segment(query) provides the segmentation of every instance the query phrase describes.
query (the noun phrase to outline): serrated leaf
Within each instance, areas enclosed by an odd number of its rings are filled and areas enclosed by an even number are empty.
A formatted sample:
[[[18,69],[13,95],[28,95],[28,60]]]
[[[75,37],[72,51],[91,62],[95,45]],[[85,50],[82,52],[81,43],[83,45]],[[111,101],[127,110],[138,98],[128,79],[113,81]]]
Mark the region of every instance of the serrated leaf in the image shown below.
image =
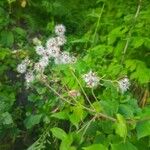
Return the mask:
[[[80,121],[82,121],[86,114],[85,113],[82,107],[80,106],[75,106],[77,107],[73,107],[73,112],[70,116],[69,114],[69,119],[73,125],[75,125],[78,129],[78,125]]]
[[[3,125],[8,125],[13,123],[13,120],[11,115],[7,112],[6,112],[2,114],[1,117],[3,121]]]
[[[29,129],[33,127],[34,125],[39,124],[42,116],[41,114],[37,115],[32,115],[25,119],[24,123],[27,129]]]
[[[150,134],[150,121],[142,121],[144,122],[139,122],[136,127],[137,135],[138,139],[142,138],[143,137],[149,136]]]
[[[115,125],[115,129],[116,133],[117,134],[121,137],[124,138],[125,141],[127,134],[127,127],[126,122],[123,116],[119,114],[117,114],[117,121]]]
[[[15,27],[14,29],[13,27],[13,31],[19,35],[23,37],[27,36],[26,35],[26,31],[23,29],[19,27]]]
[[[1,40],[0,41],[1,44],[7,47],[11,47],[13,45],[14,41],[14,36],[12,32],[10,31],[2,31],[0,37]]]
[[[139,48],[137,47],[143,46],[141,45],[145,42],[144,41],[143,37],[135,37],[132,42],[132,44],[134,48]]]

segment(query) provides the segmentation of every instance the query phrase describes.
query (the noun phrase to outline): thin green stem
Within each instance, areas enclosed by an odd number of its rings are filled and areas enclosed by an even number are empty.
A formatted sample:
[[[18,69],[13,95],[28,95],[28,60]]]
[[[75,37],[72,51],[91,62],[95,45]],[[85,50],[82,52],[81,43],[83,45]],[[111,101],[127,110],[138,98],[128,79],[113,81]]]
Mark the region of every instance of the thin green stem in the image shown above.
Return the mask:
[[[91,91],[94,98],[97,102],[99,102],[96,96],[95,97],[94,89],[92,87]]]
[[[127,35],[127,38],[124,49],[123,49],[121,63],[125,62],[124,61],[126,52],[129,45],[129,44],[131,37],[132,31],[135,25],[138,15],[139,15],[141,6],[142,0],[139,0],[139,4],[138,4],[136,12],[133,18],[132,25]]]
[[[83,105],[73,97],[71,96],[69,97],[73,99],[72,100],[78,104],[83,108],[86,110],[90,111],[91,112],[95,112],[95,111]],[[65,86],[67,90],[67,93],[69,91],[67,86]]]
[[[84,95],[92,108],[95,110],[94,106],[93,106],[88,97],[82,86],[80,82],[72,70],[71,68],[71,72],[74,78],[75,78],[79,85]]]
[[[86,132],[89,127],[94,120],[96,119],[97,115],[96,115],[86,124],[87,125],[83,127],[85,128],[81,137],[81,139],[82,139]]]
[[[105,4],[104,2],[103,5],[101,9],[100,15],[99,15],[96,27],[94,32],[93,39],[93,44],[94,44],[96,36],[96,34],[98,30],[101,18],[104,8]]]

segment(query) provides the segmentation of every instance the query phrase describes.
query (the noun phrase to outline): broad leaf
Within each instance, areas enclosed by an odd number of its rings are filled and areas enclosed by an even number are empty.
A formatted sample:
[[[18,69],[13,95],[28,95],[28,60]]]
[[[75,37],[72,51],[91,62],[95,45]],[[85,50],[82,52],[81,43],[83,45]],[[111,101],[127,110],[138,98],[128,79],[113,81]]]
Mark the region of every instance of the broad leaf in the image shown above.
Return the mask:
[[[141,137],[149,136],[150,134],[150,121],[142,121],[144,122],[139,122],[136,127],[137,135],[138,139],[143,138]]]
[[[111,150],[138,150],[134,145],[128,142],[126,143],[112,144],[111,146]]]
[[[67,136],[67,135],[64,130],[61,129],[57,127],[55,127],[51,129],[51,131],[53,135],[54,136],[59,139],[62,140],[66,138]]]
[[[34,125],[39,124],[42,116],[41,114],[37,115],[32,115],[27,118],[24,122],[27,129],[29,129],[33,127]]]
[[[100,144],[94,144],[92,145],[87,147],[83,147],[83,150],[107,150],[107,149],[104,145]]]
[[[124,138],[124,141],[127,135],[127,126],[125,120],[122,115],[118,114],[117,115],[117,121],[115,125],[115,129],[116,133],[117,134],[121,137]]]

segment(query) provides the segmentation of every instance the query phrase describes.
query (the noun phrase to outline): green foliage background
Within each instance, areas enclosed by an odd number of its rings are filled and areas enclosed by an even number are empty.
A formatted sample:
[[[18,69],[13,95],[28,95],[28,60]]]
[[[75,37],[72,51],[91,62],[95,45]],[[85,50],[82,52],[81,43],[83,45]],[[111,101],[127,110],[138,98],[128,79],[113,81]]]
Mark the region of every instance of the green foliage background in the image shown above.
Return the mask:
[[[150,100],[149,96],[150,80],[150,1],[148,0],[67,0],[1,0],[0,3],[0,101],[0,150],[50,150],[48,149],[57,150],[109,150],[150,150]],[[80,87],[72,74],[72,69],[78,79],[82,84],[91,102],[94,106],[99,114],[101,113],[115,119],[115,121],[107,117],[97,116],[93,113],[82,108],[81,103],[89,107],[83,95],[78,100],[79,103],[73,106],[64,102],[50,90],[42,84],[35,82],[33,86],[27,90],[25,86],[24,76],[17,73],[16,68],[17,64],[23,59],[28,56],[34,60],[37,59],[32,42],[33,37],[37,37],[41,39],[43,43],[53,34],[54,26],[60,23],[65,24],[67,31],[67,43],[63,49],[75,55],[78,60],[76,64],[72,66],[55,66],[47,68],[46,72],[50,81],[59,78],[59,82],[53,85],[67,100],[71,101],[66,95],[65,86],[67,85],[68,89],[77,89],[81,91]],[[89,71],[91,69],[96,72],[101,78],[104,74],[106,79],[116,80],[128,75],[132,84],[129,91],[124,94],[120,94],[114,86],[108,81],[104,81],[103,86],[93,90],[99,102],[94,100],[90,90],[84,84],[82,80],[81,75]]]

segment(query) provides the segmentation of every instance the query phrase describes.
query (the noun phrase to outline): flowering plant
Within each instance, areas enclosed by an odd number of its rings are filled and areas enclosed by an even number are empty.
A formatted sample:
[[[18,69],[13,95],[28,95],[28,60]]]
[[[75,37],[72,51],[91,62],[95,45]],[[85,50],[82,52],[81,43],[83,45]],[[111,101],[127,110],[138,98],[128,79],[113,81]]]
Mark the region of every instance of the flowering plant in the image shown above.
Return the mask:
[[[36,116],[39,121],[39,123],[42,118],[46,125],[50,123],[52,118],[60,119],[65,120],[69,120],[71,124],[75,127],[68,136],[61,128],[55,127],[50,129],[53,135],[62,141],[60,147],[65,144],[65,147],[72,148],[72,141],[70,145],[66,145],[65,140],[68,138],[75,138],[74,136],[82,136],[81,137],[81,141],[86,135],[87,130],[91,130],[93,123],[98,123],[100,118],[103,126],[105,123],[109,123],[111,126],[110,128],[111,132],[115,131],[117,136],[125,141],[128,137],[127,136],[127,126],[131,124],[135,114],[135,116],[139,113],[137,104],[134,99],[130,98],[133,96],[128,97],[129,95],[128,91],[132,82],[125,75],[118,79],[109,79],[107,74],[103,75],[99,75],[103,72],[95,72],[89,69],[88,59],[88,55],[83,58],[83,59],[70,56],[69,52],[64,51],[63,53],[61,50],[62,46],[66,43],[66,38],[64,35],[66,28],[62,25],[57,25],[55,28],[56,37],[52,37],[47,40],[45,48],[42,46],[40,41],[36,38],[33,40],[36,45],[35,49],[36,53],[40,58],[38,62],[35,62],[27,58],[18,65],[17,70],[20,74],[25,74],[25,79],[27,88],[35,88],[39,94],[42,94],[43,99],[45,94],[50,96],[52,100],[46,98],[45,102],[41,102],[43,106],[39,105],[36,113],[43,107],[47,107],[43,114],[37,114]],[[134,101],[134,104],[130,106],[132,110],[130,110],[132,114],[129,114],[124,106],[121,101],[127,101],[127,103],[131,103],[131,101]],[[30,119],[36,117],[34,116],[30,117],[26,119],[26,127],[30,128],[36,124],[37,122],[30,124]],[[29,149],[37,149],[40,142],[45,148],[45,144],[40,141],[36,141]],[[42,139],[43,140],[49,136],[49,130],[47,130]],[[42,87],[38,89],[35,85],[40,83]],[[82,123],[88,118],[93,117],[85,123]],[[29,101],[35,101],[31,96]],[[101,145],[105,150],[106,147],[107,146]],[[111,96],[111,100],[107,99]],[[61,136],[65,136],[64,140]],[[121,98],[120,102],[117,100]],[[76,130],[77,131],[77,135],[75,135]],[[124,112],[127,113],[125,116]],[[101,89],[100,93],[98,91]],[[139,121],[135,119],[134,121]]]
[[[127,149],[132,150],[149,150],[150,102],[149,94],[150,72],[149,66],[150,62],[149,55],[150,44],[149,19],[149,0],[126,1],[118,0],[101,0],[91,1],[71,0],[65,1],[61,0],[0,0],[0,64],[1,62],[0,72],[0,149],[7,150],[20,150],[24,149],[31,150],[90,150],[123,150]],[[61,22],[66,25],[59,24]]]

